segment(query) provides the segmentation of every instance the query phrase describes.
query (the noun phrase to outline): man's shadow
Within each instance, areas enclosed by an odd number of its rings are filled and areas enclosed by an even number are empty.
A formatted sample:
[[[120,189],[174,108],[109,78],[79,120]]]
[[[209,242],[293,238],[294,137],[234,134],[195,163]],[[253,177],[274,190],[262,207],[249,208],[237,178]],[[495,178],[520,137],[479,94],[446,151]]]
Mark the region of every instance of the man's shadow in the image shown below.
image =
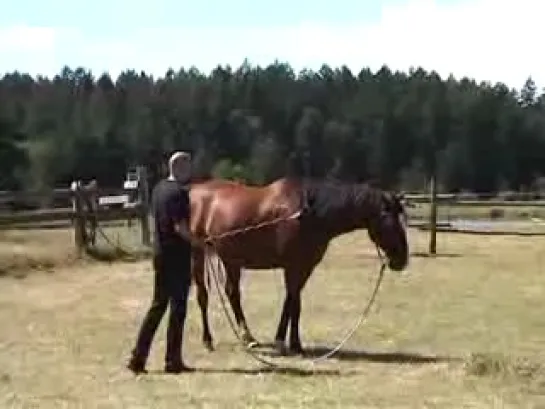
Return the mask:
[[[196,367],[190,372],[205,374],[225,374],[242,375],[246,376],[251,375],[260,375],[273,374],[286,375],[298,377],[319,376],[346,376],[355,375],[359,372],[355,370],[347,370],[316,368],[309,368],[308,365],[298,367],[296,363],[289,364],[279,363],[274,366],[269,366],[263,365],[256,368],[252,368],[230,367],[226,368],[210,367]],[[149,373],[152,374],[170,376],[182,376],[185,374],[174,375],[165,373],[164,371],[158,370],[150,370]]]
[[[195,368],[195,372],[199,373],[222,374],[249,375],[279,374],[299,377],[316,376],[351,376],[360,374],[360,368],[325,368],[321,366],[333,361],[364,362],[391,364],[420,365],[438,363],[461,362],[462,358],[449,356],[404,352],[399,351],[381,352],[351,349],[343,349],[328,358],[316,363],[316,367],[309,367],[310,361],[328,353],[332,348],[317,345],[306,347],[304,355],[282,355],[272,348],[272,344],[262,344],[258,347],[260,355],[271,358],[275,365],[270,366],[263,365],[256,368],[246,368],[234,367],[228,368],[206,367]],[[290,362],[274,361],[274,358],[290,357]],[[159,375],[160,371],[150,371]]]

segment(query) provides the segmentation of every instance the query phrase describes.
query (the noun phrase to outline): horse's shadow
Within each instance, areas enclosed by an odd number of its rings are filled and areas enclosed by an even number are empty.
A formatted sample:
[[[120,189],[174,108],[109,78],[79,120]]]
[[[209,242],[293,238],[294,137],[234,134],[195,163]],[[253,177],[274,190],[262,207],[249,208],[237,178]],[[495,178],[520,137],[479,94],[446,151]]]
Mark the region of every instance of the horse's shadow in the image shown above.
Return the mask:
[[[443,355],[425,354],[413,352],[391,351],[382,352],[356,349],[341,349],[323,362],[327,362],[330,359],[334,360],[351,362],[360,361],[389,364],[408,364],[417,365],[439,363],[460,362],[462,358]],[[315,359],[325,355],[331,350],[331,348],[318,345],[307,346],[302,357],[303,361]],[[261,353],[268,356],[282,356],[277,350],[263,350]],[[265,347],[272,348],[272,344],[259,345]]]
[[[342,349],[333,355],[332,358],[343,361],[363,361],[379,363],[410,364],[418,365],[423,364],[439,363],[459,361],[460,358],[447,356],[396,351],[386,352],[373,351],[350,349]],[[312,359],[323,355],[329,352],[330,348],[322,346],[315,346],[305,349],[305,356]]]

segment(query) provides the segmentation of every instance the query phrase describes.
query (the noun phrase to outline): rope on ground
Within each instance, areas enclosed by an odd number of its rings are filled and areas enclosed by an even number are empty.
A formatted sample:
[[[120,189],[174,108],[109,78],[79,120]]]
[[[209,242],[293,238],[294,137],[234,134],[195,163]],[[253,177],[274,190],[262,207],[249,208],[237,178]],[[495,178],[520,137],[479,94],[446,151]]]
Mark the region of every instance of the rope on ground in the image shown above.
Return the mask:
[[[113,243],[113,242],[105,233],[101,227],[97,226],[96,229],[99,233],[104,239],[114,250],[118,252],[124,256],[129,256],[133,253],[118,244]]]

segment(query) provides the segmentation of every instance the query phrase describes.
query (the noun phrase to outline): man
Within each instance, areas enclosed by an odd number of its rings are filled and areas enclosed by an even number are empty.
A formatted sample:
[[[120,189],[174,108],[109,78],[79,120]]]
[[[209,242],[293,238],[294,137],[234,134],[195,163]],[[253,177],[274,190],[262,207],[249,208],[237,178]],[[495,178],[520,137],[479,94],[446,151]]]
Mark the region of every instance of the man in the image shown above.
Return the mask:
[[[128,367],[135,374],[146,373],[145,365],[154,335],[170,301],[170,311],[167,332],[165,363],[165,373],[179,373],[192,370],[184,364],[181,355],[183,334],[187,304],[191,281],[191,245],[200,245],[191,235],[189,226],[190,206],[188,182],[190,178],[191,158],[187,152],[175,152],[168,161],[169,173],[168,178],[161,180],[155,187],[152,194],[152,207],[155,225],[153,265],[155,278],[152,303],[143,321]]]

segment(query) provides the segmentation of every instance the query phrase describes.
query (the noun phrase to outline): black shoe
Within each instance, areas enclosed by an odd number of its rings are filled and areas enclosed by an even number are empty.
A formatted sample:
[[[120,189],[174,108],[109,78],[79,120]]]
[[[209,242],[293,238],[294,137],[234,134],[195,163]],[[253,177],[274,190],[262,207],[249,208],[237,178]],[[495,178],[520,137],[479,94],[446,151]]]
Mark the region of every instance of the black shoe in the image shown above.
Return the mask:
[[[131,359],[127,366],[128,369],[132,371],[135,375],[142,374],[146,374],[148,373],[143,362],[138,361],[134,359]]]
[[[194,368],[187,366],[183,363],[179,363],[175,364],[166,364],[164,369],[166,373],[173,374],[178,374],[186,372],[194,372],[195,370]]]

